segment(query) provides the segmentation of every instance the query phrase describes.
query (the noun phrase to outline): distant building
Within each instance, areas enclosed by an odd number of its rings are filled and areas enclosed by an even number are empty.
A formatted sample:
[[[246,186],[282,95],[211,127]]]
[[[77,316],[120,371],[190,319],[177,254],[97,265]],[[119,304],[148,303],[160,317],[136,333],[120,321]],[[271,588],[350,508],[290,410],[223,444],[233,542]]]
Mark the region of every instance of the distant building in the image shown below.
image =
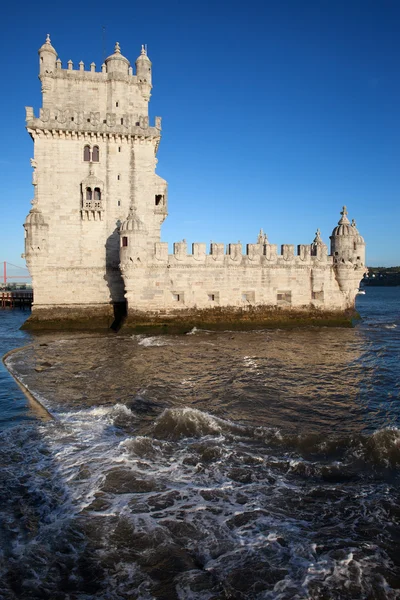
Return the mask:
[[[26,127],[34,142],[33,176],[34,198],[24,225],[26,233],[26,259],[32,278],[34,290],[33,318],[37,320],[51,318],[94,318],[110,314],[112,305],[127,302],[128,316],[177,315],[216,307],[237,310],[252,307],[280,307],[287,310],[312,308],[341,311],[353,307],[359,283],[365,272],[365,244],[354,223],[350,223],[344,206],[338,226],[332,232],[330,256],[318,230],[312,243],[298,246],[283,244],[279,251],[261,230],[254,243],[245,245],[212,243],[208,253],[204,243],[194,243],[189,254],[185,240],[175,243],[173,254],[169,256],[167,243],[161,241],[160,228],[167,215],[167,182],[155,173],[157,151],[161,136],[161,118],[156,116],[154,124],[149,124],[148,107],[152,86],[152,65],[143,46],[133,69],[117,43],[113,54],[107,58],[98,72],[93,62],[87,70],[81,61],[75,70],[70,60],[64,69],[48,36],[39,53],[43,105],[37,118],[31,107],[26,108]]]

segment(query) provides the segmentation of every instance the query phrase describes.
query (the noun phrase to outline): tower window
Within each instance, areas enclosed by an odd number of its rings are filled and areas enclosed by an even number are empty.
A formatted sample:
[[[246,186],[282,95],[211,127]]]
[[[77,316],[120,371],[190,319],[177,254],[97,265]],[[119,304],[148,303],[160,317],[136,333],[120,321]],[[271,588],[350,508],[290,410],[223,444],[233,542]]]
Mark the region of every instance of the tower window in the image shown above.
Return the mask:
[[[90,160],[90,148],[89,146],[85,146],[84,149],[84,160],[85,162],[89,162]]]
[[[117,180],[120,180],[120,176],[119,173],[117,176]]]
[[[292,295],[291,291],[277,291],[277,303],[280,304],[286,304],[291,303],[292,297]]]
[[[117,108],[119,106],[119,102],[117,101],[115,105]]]
[[[312,299],[314,300],[323,301],[324,299],[324,292],[322,291],[313,291],[312,294]]]
[[[71,121],[73,122],[74,121],[74,117],[71,117]]]
[[[118,201],[118,206],[122,205],[121,204],[121,202],[119,199]]]
[[[121,118],[120,122],[121,120],[121,124],[123,124],[123,118]]]
[[[163,197],[161,194],[159,194],[155,196],[155,205],[158,206],[161,204]]]
[[[118,152],[121,152],[121,147],[118,147]]]
[[[101,193],[100,188],[96,188],[98,187],[94,188],[94,200],[101,200]]]
[[[98,146],[94,146],[92,152],[92,161],[95,162],[99,162],[99,148]]]
[[[124,236],[122,238],[122,245],[123,247],[127,247],[128,245],[128,237]]]
[[[92,199],[92,190],[89,186],[87,189],[86,187],[86,200],[91,201]]]

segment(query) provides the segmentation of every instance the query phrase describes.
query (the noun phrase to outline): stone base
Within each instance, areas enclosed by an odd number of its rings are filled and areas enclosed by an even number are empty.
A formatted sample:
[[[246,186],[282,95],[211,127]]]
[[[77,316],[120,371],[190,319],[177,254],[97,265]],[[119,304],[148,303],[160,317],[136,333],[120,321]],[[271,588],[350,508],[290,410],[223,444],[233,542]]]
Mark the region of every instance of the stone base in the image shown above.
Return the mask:
[[[291,328],[317,326],[352,327],[359,314],[351,308],[345,311],[330,311],[312,308],[296,309],[260,306],[247,308],[221,307],[199,310],[193,309],[153,313],[141,311],[130,311],[125,319],[125,305],[122,303],[114,305],[82,306],[33,306],[32,314],[20,329],[29,330],[103,330],[117,330],[123,325],[123,331],[130,331],[140,333],[186,333],[195,328],[213,330],[249,330],[271,328]]]
[[[260,307],[240,308],[226,307],[198,310],[193,309],[185,311],[180,310],[172,313],[164,314],[153,314],[137,311],[129,311],[128,316],[124,323],[124,330],[140,333],[186,333],[195,328],[213,330],[249,330],[271,328],[291,328],[317,326],[344,327],[354,327],[354,321],[360,317],[354,309],[348,309],[344,311],[330,311],[311,308],[297,309],[270,307]]]
[[[108,303],[103,305],[92,305],[46,306],[42,305],[38,306],[33,305],[31,315],[20,329],[27,330],[107,330],[111,328],[115,320],[115,314],[114,307]]]

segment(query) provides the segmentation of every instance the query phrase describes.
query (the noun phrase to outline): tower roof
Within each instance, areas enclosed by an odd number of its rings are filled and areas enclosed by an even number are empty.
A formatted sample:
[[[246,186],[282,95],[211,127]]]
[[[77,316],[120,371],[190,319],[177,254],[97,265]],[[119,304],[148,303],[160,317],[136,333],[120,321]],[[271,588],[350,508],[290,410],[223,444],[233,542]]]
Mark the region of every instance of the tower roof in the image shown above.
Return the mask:
[[[130,231],[144,231],[145,229],[144,223],[141,221],[136,212],[136,209],[131,205],[127,218],[122,223],[120,229],[121,232]]]
[[[122,55],[120,46],[119,42],[116,42],[114,49],[114,53],[106,58],[105,61],[106,65],[109,62],[114,60],[121,61],[125,63],[129,66],[130,64],[128,59]]]
[[[136,60],[136,64],[139,62],[146,62],[151,64],[151,62],[148,56],[147,55],[147,48],[142,43],[141,52],[139,56]]]
[[[50,34],[47,34],[46,40],[45,42],[40,48],[38,52],[40,53],[44,51],[53,53],[53,54],[57,56],[57,53],[53,46],[51,45]]]
[[[340,220],[339,220],[337,225],[332,232],[332,236],[356,236],[358,233],[356,228],[350,222],[347,216],[348,212],[346,206],[344,206],[340,214],[342,215]]]

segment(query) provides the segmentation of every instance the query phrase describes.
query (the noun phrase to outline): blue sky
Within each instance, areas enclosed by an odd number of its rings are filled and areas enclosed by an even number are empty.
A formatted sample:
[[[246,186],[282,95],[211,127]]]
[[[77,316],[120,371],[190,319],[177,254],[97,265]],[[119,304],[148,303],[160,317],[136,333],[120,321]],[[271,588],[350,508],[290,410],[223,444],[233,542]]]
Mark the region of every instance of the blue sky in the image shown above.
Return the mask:
[[[99,68],[103,58],[102,26],[106,28],[106,54],[111,54],[118,39],[123,53],[133,64],[144,42],[153,65],[153,90],[149,114],[163,117],[163,132],[157,172],[169,181],[169,216],[161,229],[164,241],[253,242],[262,226],[272,243],[310,243],[318,226],[326,244],[344,203],[366,241],[368,265],[400,265],[400,181],[399,177],[400,141],[400,3],[396,0],[307,0],[183,2],[173,0],[144,3],[72,2],[14,3],[2,16],[2,92],[0,99],[3,123],[0,143],[1,205],[0,259],[23,266],[23,224],[32,196],[30,158],[33,154],[33,144],[24,128],[24,106],[34,106],[36,113],[40,105],[37,51],[48,33],[64,65],[72,58],[75,68],[82,59],[87,67],[93,60]]]

